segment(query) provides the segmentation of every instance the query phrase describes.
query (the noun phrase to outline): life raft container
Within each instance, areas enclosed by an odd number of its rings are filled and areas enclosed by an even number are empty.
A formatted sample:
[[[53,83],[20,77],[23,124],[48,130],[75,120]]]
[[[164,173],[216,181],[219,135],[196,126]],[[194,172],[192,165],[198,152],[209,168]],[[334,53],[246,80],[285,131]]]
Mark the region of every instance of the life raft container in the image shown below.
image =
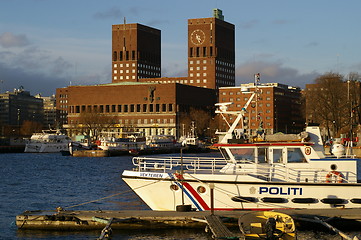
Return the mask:
[[[331,183],[333,179],[333,175],[336,179],[336,182],[339,183],[343,183],[344,181],[344,176],[341,172],[337,171],[330,171],[326,176],[326,183]]]

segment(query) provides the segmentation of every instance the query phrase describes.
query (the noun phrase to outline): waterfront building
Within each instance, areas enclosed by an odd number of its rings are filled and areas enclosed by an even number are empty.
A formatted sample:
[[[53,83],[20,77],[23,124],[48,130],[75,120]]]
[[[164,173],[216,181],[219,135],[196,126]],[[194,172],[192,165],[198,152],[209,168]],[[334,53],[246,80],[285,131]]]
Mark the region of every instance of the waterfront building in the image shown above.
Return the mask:
[[[72,86],[57,89],[57,99],[67,103],[67,107],[60,111],[67,112],[67,124],[63,125],[68,130],[68,134],[72,136],[87,131],[91,128],[98,128],[98,131],[119,133],[116,135],[121,136],[123,132],[140,132],[146,135],[172,135],[179,136],[181,118],[189,112],[191,108],[201,109],[208,112],[214,112],[213,106],[216,102],[216,92],[212,89],[202,88],[176,83],[166,83],[162,84],[154,83],[143,83],[124,82],[120,83],[115,83],[91,86]]]
[[[228,105],[228,109],[231,111],[241,110],[241,109],[251,97],[253,92],[257,91],[259,93],[253,99],[251,103],[248,107],[244,119],[244,123],[250,133],[254,135],[256,131],[262,130],[267,134],[272,134],[277,132],[290,133],[299,133],[304,130],[304,119],[301,114],[302,113],[301,104],[301,89],[297,87],[293,87],[278,83],[267,83],[257,84],[257,89],[255,83],[249,83],[234,87],[223,87],[219,89],[219,102],[224,103],[230,102],[234,104]],[[226,129],[225,125],[221,128]]]
[[[6,92],[0,94],[0,114],[1,134],[4,135],[15,134],[19,135],[21,127],[25,121],[41,124],[43,123],[43,100],[30,95],[30,91],[26,91],[22,88],[16,89],[12,92]]]
[[[59,126],[57,126],[56,117],[57,113],[56,108],[56,101],[55,94],[52,95],[47,97],[41,96],[41,94],[38,94],[34,96],[43,100],[43,107],[44,111],[43,112],[44,116],[43,119],[43,123],[44,129],[55,129]]]
[[[59,122],[70,132],[79,131],[84,126],[84,115],[96,113],[111,120],[105,130],[114,132],[137,131],[143,132],[147,135],[162,134],[171,134],[179,137],[181,124],[191,109],[201,109],[207,112],[211,119],[214,113],[214,104],[218,101],[229,101],[231,94],[237,95],[237,91],[243,87],[235,87],[235,26],[225,21],[221,10],[214,9],[212,18],[188,19],[188,53],[187,76],[175,77],[161,77],[161,30],[138,24],[121,24],[112,26],[112,83],[92,86],[73,86],[57,89],[56,97]],[[260,103],[260,108],[264,113],[265,129],[270,132],[281,131],[289,132],[300,127],[299,111],[300,107],[300,89],[280,84],[266,85],[270,92],[270,98],[267,103]],[[236,100],[234,107],[242,106],[243,100]],[[257,129],[255,121],[251,123],[251,129]],[[272,104],[267,109],[261,104]]]
[[[123,82],[137,82],[142,78],[157,78],[161,76],[161,31],[138,23],[131,24],[122,24],[112,26],[112,83]]]
[[[221,10],[217,9],[214,9],[214,13],[212,18],[188,19],[188,72],[189,84],[197,86],[216,89],[220,87],[231,86],[235,86],[235,29],[234,25],[225,21]]]

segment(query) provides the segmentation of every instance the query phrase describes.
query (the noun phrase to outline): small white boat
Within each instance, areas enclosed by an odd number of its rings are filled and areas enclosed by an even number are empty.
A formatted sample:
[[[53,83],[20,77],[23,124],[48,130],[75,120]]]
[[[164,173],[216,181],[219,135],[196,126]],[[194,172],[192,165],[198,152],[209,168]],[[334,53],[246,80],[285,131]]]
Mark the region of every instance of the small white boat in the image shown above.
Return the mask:
[[[146,148],[146,139],[139,133],[124,133],[123,136],[125,136],[120,138],[116,137],[101,137],[99,143],[98,148],[104,150],[112,152],[121,154],[122,153],[132,153],[142,151]]]
[[[257,93],[253,93],[244,107],[239,111],[227,111],[227,103],[217,104],[219,114],[229,114],[236,116],[228,131],[224,133],[219,143],[215,145],[221,153],[221,158],[186,157],[182,156],[169,158],[163,157],[148,158],[142,157],[133,158],[134,169],[123,171],[122,178],[135,193],[153,210],[164,210],[175,211],[179,205],[190,205],[193,210],[210,210],[211,202],[210,185],[214,186],[214,210],[270,210],[284,208],[330,209],[339,207],[346,208],[361,208],[361,161],[351,155],[345,155],[338,147],[337,156],[326,156],[318,126],[308,126],[303,134],[287,136],[267,136],[260,140],[245,138],[241,131],[236,132],[236,127],[244,122],[243,117],[249,104]],[[239,135],[238,140],[232,137]]]
[[[180,149],[181,145],[181,144],[176,142],[175,136],[171,135],[152,135],[146,137],[146,151],[153,152],[168,152]]]
[[[128,152],[132,150],[143,150],[145,147],[145,141],[141,142],[136,142],[129,138],[114,138],[110,139],[101,139],[100,141],[100,145],[97,147],[103,150],[112,151],[119,151]]]
[[[40,133],[34,133],[31,137],[26,143],[24,152],[31,153],[51,153],[65,151],[69,151],[69,144],[71,140],[68,136],[62,133],[58,130],[44,130]]]
[[[192,121],[190,129],[190,132],[187,134],[184,133],[184,128],[183,131],[183,136],[179,138],[179,142],[181,143],[183,147],[185,147],[189,149],[200,150],[205,149],[205,145],[197,136],[195,132],[195,125],[194,121]]]

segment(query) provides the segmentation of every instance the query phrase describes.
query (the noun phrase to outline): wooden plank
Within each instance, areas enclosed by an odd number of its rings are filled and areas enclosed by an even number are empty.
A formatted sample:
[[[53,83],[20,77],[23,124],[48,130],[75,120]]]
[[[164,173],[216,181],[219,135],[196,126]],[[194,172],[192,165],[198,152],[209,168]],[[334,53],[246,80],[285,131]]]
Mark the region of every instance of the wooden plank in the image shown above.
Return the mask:
[[[211,230],[214,237],[214,238],[219,239],[239,239],[239,237],[235,234],[230,231],[224,224],[220,218],[219,216],[213,215],[207,215],[209,216],[205,216],[205,218],[209,227],[210,231]]]

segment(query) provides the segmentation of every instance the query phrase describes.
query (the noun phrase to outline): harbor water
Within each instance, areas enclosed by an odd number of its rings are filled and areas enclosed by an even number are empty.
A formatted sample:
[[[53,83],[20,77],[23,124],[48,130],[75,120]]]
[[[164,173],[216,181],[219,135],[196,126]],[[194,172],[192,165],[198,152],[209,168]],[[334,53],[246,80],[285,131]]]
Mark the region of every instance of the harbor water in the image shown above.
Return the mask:
[[[143,210],[148,208],[126,185],[121,178],[122,170],[132,168],[131,156],[95,158],[80,158],[68,156],[63,156],[59,153],[53,154],[40,154],[14,153],[12,154],[0,154],[0,239],[39,239],[43,240],[52,239],[60,240],[81,239],[97,239],[101,231],[71,231],[67,232],[53,231],[19,230],[15,224],[15,216],[27,210],[55,210],[58,206],[68,210]],[[201,229],[168,229],[153,231],[146,230],[142,231],[116,230],[113,234],[113,239],[211,239],[210,234],[206,233]],[[298,239],[340,239],[340,236],[327,232],[319,232],[302,230],[298,232]],[[351,232],[350,237],[358,233]]]

